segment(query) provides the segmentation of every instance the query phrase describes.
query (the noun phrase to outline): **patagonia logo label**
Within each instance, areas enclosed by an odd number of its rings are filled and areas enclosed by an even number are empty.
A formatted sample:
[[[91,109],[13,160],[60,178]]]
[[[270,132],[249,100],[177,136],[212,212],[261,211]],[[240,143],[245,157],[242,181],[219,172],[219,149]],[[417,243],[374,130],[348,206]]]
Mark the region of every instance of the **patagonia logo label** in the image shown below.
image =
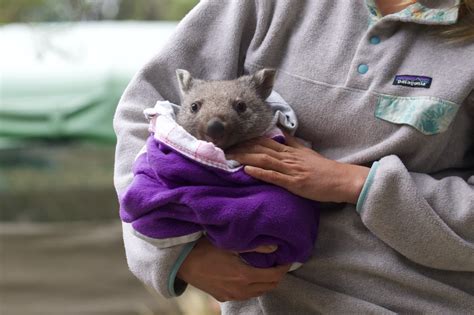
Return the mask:
[[[393,80],[393,85],[400,85],[409,87],[420,88],[430,88],[432,82],[432,78],[430,77],[423,76],[409,75],[396,75],[394,81]]]

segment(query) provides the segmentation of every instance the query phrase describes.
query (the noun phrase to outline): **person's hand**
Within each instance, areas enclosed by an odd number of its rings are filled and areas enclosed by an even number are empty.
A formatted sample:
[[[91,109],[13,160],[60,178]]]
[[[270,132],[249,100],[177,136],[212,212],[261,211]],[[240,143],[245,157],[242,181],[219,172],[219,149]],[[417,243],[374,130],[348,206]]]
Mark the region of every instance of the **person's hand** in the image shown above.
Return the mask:
[[[204,237],[198,241],[181,266],[177,274],[180,279],[202,290],[211,295],[219,301],[244,300],[259,296],[270,290],[275,289],[282,278],[289,269],[289,265],[275,267],[262,269],[253,267],[243,262],[236,253],[219,249],[215,247]],[[271,246],[259,247],[253,251],[263,252],[267,253],[276,250]]]
[[[346,202],[356,204],[360,193],[367,177],[370,169],[362,166],[342,163],[328,159],[301,144],[291,135],[285,134],[286,144],[281,144],[271,139],[262,137],[253,139],[232,148],[227,152],[226,157],[230,159],[236,160],[242,164],[246,165],[244,169],[247,174],[260,180],[280,186],[295,194],[308,199],[325,202]]]

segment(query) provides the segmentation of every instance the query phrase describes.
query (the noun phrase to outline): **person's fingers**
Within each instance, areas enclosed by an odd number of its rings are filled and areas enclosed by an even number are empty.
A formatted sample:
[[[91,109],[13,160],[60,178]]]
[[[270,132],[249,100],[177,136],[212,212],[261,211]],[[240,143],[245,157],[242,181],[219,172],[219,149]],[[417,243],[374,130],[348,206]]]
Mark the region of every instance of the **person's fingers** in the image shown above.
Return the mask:
[[[240,253],[254,252],[261,253],[271,253],[277,250],[278,248],[278,246],[276,245],[263,245],[251,250],[249,250],[241,251]]]
[[[263,295],[265,293],[276,288],[278,286],[278,282],[267,282],[263,283],[252,283],[245,286],[236,290],[229,290],[225,295],[227,298],[227,300],[245,300]]]
[[[242,158],[249,154],[260,154],[269,156],[274,158],[278,160],[280,160],[282,157],[281,153],[267,147],[266,147],[259,145],[253,145],[255,146],[241,147],[226,152],[226,158],[228,159],[232,159],[236,160],[240,162]]]
[[[271,282],[267,283],[253,283],[248,286],[248,290],[244,294],[248,296],[248,298],[257,297],[262,295],[269,291],[273,290],[274,289],[278,286],[278,282]]]
[[[293,182],[294,182],[294,178],[284,173],[285,171],[289,172],[292,170],[283,169],[285,170],[267,170],[262,168],[251,166],[245,166],[244,169],[245,173],[255,178],[268,183],[274,184],[278,186],[286,188],[287,187],[291,187]]]
[[[274,140],[270,138],[264,137],[258,137],[253,139],[252,139],[245,142],[237,145],[229,149],[228,152],[229,153],[241,152],[246,153],[252,150],[257,150],[257,148],[262,151],[262,148],[266,148],[276,152],[287,152],[291,148]]]
[[[297,138],[291,135],[285,131],[283,131],[285,138],[285,143],[289,146],[295,148],[306,148],[303,144],[298,141]]]
[[[265,154],[259,153],[248,153],[239,155],[233,157],[242,164],[256,167],[269,170],[273,170],[282,173],[287,174],[290,170],[288,165],[280,159]]]
[[[263,146],[278,152],[287,152],[291,149],[287,146],[288,145],[282,144],[270,138],[264,137],[263,137],[256,138],[256,144]]]
[[[256,283],[252,283],[248,285],[249,290],[252,292],[258,293],[261,292],[265,292],[274,289],[278,286],[278,282],[276,281],[274,282]]]
[[[291,265],[283,265],[279,266],[270,268],[257,268],[249,266],[245,266],[243,272],[247,280],[251,283],[264,283],[279,282],[283,276],[289,269]]]
[[[237,300],[243,300],[258,296],[274,288],[282,278],[290,266],[280,266],[272,268],[256,268],[243,262],[237,253],[220,249],[211,244],[206,238],[201,238],[183,263],[178,273],[180,279],[208,293],[220,301]],[[273,245],[266,245],[255,249],[256,250],[269,251]]]

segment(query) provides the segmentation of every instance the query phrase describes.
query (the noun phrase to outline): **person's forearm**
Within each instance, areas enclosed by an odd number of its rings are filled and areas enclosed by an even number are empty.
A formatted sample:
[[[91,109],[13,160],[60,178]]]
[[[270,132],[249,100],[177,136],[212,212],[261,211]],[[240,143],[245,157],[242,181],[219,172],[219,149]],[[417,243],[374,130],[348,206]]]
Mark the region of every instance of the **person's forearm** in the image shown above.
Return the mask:
[[[437,269],[468,272],[474,272],[474,231],[472,227],[474,223],[474,177],[471,169],[446,170],[441,179],[437,179],[428,174],[412,172],[405,166],[402,159],[395,155],[391,155],[382,158],[372,167],[369,178],[363,188],[364,192],[357,204],[357,211],[360,215],[363,223],[375,236],[408,259],[418,264]]]

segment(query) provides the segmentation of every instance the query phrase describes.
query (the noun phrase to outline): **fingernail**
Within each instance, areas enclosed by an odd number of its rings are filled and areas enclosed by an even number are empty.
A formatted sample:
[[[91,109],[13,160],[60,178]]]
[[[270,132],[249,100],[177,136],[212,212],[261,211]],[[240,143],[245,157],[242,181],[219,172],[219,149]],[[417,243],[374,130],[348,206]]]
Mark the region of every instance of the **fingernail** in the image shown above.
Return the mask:
[[[278,247],[277,245],[269,245],[265,246],[266,251],[268,251],[270,253],[276,251]]]

